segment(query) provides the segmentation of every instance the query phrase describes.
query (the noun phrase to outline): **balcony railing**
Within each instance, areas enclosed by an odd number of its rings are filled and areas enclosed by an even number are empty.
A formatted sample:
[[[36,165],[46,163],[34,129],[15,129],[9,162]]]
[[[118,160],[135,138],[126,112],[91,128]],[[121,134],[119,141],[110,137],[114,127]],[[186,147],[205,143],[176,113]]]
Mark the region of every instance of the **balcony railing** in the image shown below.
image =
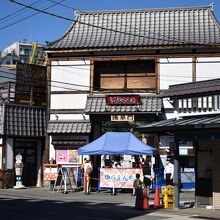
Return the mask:
[[[182,115],[189,114],[198,114],[215,113],[219,113],[220,111],[220,95],[211,95],[213,96],[196,97],[183,99],[179,99],[178,102],[178,110],[179,114],[184,114]]]

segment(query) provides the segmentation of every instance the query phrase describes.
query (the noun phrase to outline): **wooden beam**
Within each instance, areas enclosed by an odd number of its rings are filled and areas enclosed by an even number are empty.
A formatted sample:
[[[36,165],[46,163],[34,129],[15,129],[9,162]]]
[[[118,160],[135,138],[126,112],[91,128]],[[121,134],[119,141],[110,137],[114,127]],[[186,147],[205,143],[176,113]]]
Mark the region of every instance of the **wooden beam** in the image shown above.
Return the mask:
[[[155,63],[156,61],[155,65],[156,69],[155,68],[156,76],[156,93],[160,94],[158,93],[160,93],[160,63],[159,65],[160,59],[158,58],[156,58]]]
[[[196,65],[197,59],[198,58],[194,57],[192,59],[192,82],[196,82]]]
[[[94,62],[92,59],[90,62],[91,66],[90,64],[90,95],[93,95],[94,87],[94,73],[95,75],[94,70]]]

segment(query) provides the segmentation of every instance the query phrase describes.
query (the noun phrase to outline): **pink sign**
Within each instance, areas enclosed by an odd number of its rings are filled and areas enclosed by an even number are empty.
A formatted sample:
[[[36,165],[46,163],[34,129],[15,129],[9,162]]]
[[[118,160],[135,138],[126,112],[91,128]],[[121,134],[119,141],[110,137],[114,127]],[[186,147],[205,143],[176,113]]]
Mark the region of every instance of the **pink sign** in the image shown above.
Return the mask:
[[[113,188],[133,188],[133,183],[136,177],[136,174],[139,173],[141,177],[143,176],[142,171],[142,169],[135,169],[111,168],[100,168],[100,187]]]
[[[56,162],[59,163],[65,163],[69,162],[69,151],[65,149],[57,148],[56,153]]]

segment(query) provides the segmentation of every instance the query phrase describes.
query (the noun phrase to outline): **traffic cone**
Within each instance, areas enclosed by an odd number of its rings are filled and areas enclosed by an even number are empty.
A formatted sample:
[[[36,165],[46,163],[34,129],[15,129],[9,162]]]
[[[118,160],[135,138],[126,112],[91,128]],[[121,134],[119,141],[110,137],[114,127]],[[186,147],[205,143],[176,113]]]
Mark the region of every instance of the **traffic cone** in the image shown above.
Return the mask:
[[[160,198],[158,185],[156,185],[155,193],[154,198],[154,208],[156,208],[160,207]]]
[[[147,188],[145,188],[143,194],[143,209],[149,209],[149,202],[148,197]]]

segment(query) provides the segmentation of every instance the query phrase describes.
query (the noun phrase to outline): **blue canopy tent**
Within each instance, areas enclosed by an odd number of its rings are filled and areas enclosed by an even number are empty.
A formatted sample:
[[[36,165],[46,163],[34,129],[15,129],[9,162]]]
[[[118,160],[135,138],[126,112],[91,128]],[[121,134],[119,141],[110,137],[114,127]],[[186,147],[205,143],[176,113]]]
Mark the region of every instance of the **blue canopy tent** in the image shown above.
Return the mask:
[[[97,139],[90,143],[78,149],[79,156],[80,155],[113,155],[111,154],[120,155],[153,155],[155,151],[154,148],[150,147],[150,146],[145,144],[136,137],[130,132],[106,132],[106,133]]]

